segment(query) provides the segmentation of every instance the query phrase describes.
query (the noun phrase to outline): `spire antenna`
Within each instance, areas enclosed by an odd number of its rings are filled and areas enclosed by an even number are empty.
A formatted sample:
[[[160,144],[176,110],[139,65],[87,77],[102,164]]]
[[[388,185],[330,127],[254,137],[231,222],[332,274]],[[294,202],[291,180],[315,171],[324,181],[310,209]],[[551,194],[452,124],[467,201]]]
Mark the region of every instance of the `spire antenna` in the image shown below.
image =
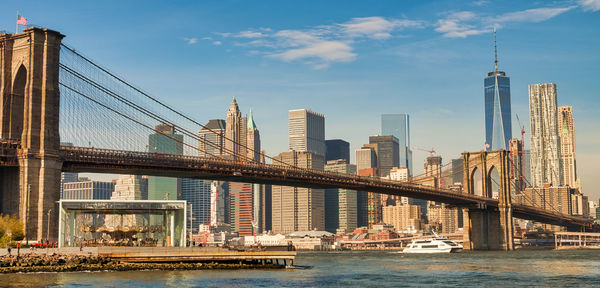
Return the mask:
[[[496,28],[495,26],[493,31],[494,35],[494,45],[495,61],[495,71],[497,74],[498,70],[498,63],[497,50],[496,33]]]

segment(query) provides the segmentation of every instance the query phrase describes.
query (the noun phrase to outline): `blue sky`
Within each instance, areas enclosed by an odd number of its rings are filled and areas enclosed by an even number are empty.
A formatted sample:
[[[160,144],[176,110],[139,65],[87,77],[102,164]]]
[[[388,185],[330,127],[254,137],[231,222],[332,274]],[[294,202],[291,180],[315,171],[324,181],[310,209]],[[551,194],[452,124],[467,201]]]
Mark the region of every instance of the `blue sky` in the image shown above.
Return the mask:
[[[379,134],[381,113],[410,113],[413,146],[435,149],[447,161],[463,152],[481,150],[484,144],[483,77],[493,69],[493,26],[498,30],[499,67],[511,77],[512,110],[519,115],[526,129],[526,145],[529,146],[528,84],[552,82],[558,85],[558,105],[573,105],[575,115],[578,173],[582,180],[584,192],[596,200],[600,197],[600,178],[595,175],[600,158],[598,132],[600,100],[597,84],[600,62],[600,0],[577,1],[351,1],[168,1],[5,1],[0,12],[0,28],[14,33],[17,9],[33,24],[55,29],[66,35],[65,42],[139,86],[203,122],[213,118],[224,118],[233,94],[246,114],[251,107],[266,150],[271,156],[287,150],[287,110],[307,107],[326,115],[326,135],[327,139],[340,138],[350,141],[352,151],[368,141],[368,136]],[[427,153],[415,151],[413,159],[418,174]],[[519,137],[517,123],[513,115],[513,137]]]

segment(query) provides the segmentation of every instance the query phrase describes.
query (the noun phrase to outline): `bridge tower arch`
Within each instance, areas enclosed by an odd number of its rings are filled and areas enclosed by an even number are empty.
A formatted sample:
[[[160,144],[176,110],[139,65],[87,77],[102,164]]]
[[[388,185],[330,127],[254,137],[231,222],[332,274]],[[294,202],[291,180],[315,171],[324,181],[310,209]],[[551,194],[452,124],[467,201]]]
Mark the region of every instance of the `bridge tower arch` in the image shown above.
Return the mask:
[[[64,35],[52,30],[39,28],[27,28],[20,34],[0,34],[0,138],[20,141],[18,153],[18,167],[8,167],[0,166],[0,213],[16,215],[24,222],[28,240],[57,239],[58,214],[56,203],[59,199],[61,172],[62,163],[59,156],[60,141],[59,132],[59,89],[58,85],[60,45]]]
[[[510,162],[508,150],[498,150],[494,151],[466,152],[462,153],[464,174],[463,184],[466,193],[492,198],[495,187],[498,193],[497,197],[499,202],[498,208],[488,207],[483,203],[473,207],[465,208],[463,214],[464,248],[471,250],[514,250],[513,229],[510,182]]]

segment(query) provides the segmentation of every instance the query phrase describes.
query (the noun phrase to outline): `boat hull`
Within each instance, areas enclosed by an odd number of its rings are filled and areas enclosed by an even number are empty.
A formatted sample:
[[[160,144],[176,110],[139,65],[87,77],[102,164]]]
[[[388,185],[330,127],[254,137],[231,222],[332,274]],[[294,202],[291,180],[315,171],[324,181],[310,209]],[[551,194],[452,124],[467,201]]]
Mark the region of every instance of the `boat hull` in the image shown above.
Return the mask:
[[[462,250],[462,248],[450,247],[446,247],[448,248],[437,248],[421,249],[419,248],[415,249],[411,248],[407,248],[403,250],[403,253],[410,254],[422,254],[443,253],[453,253],[458,252]]]

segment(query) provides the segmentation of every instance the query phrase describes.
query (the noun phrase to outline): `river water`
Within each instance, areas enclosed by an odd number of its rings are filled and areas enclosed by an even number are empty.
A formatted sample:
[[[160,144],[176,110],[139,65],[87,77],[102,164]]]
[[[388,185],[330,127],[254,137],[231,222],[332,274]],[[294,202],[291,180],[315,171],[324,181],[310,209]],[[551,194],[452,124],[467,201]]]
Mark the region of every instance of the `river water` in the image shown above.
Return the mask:
[[[0,274],[0,286],[24,286],[111,287],[258,287],[358,287],[452,286],[465,287],[471,286],[506,287],[523,286],[538,287],[600,287],[600,250],[589,251],[561,251],[540,250],[536,251],[492,252],[468,252],[432,255],[402,254],[395,252],[370,251],[366,252],[300,252],[294,262],[303,269],[269,270],[227,270],[104,272],[39,273],[35,274]]]

